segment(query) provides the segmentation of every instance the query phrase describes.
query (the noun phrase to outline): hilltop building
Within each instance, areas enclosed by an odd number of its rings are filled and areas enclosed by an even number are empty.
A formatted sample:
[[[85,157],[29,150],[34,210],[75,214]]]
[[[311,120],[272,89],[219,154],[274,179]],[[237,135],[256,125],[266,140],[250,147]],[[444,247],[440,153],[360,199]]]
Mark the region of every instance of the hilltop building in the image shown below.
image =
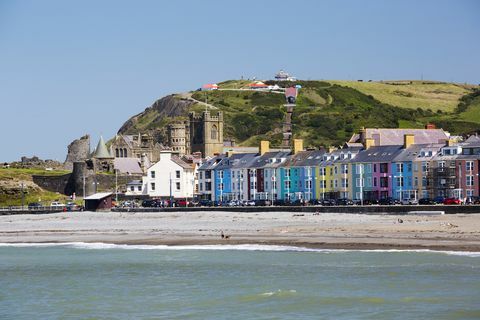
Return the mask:
[[[280,70],[275,76],[275,80],[280,81],[295,81],[297,80],[296,77],[291,76],[286,72],[284,70]]]

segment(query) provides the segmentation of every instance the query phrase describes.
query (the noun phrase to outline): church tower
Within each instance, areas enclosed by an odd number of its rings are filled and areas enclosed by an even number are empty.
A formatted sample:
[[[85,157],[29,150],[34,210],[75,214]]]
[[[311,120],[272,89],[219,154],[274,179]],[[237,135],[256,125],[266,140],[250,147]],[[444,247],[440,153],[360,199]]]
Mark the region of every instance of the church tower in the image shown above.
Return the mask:
[[[194,111],[189,114],[191,151],[194,152],[201,152],[203,157],[210,157],[216,154],[221,154],[223,151],[223,128],[224,122],[223,117],[223,113],[219,112],[215,115],[210,114],[210,112],[206,110],[200,115],[196,115]]]

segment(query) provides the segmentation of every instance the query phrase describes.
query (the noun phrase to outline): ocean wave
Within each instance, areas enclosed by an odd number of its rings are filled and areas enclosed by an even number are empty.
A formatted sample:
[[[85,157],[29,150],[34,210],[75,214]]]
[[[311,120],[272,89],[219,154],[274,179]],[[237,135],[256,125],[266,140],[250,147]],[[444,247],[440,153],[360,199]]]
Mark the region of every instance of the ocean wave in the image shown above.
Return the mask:
[[[290,251],[297,252],[341,253],[363,252],[368,253],[428,253],[452,255],[459,256],[480,257],[480,252],[458,251],[441,251],[426,249],[321,249],[291,246],[273,245],[246,244],[230,245],[226,244],[212,245],[138,245],[116,244],[97,242],[93,243],[83,242],[67,242],[63,243],[0,243],[0,247],[68,247],[78,249],[90,249],[94,250],[103,249],[149,250],[216,250],[231,251],[235,250],[242,251],[269,251],[286,252]]]

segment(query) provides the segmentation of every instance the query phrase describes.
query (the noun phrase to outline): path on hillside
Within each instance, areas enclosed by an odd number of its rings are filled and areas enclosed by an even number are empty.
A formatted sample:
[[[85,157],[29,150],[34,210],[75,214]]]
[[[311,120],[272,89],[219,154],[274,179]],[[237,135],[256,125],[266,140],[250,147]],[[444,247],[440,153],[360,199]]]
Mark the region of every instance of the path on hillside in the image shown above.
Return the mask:
[[[218,107],[215,106],[211,104],[193,98],[193,92],[186,92],[179,94],[182,99],[186,99],[205,106],[210,109],[218,110]]]

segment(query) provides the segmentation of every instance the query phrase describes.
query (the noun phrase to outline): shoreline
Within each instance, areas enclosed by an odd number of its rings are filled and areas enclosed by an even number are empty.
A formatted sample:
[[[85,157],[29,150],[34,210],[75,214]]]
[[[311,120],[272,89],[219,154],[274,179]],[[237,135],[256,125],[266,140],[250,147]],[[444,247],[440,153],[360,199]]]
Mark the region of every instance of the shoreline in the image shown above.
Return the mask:
[[[0,216],[0,243],[20,244],[63,243],[81,242],[86,243],[99,243],[123,245],[166,245],[171,246],[234,245],[260,245],[283,246],[314,249],[351,250],[422,250],[445,251],[480,252],[480,214],[437,215],[433,216],[377,215],[369,215],[338,213],[305,214],[301,215],[289,212],[234,213],[230,212],[197,212],[102,213],[87,212],[77,213],[60,213],[48,215],[22,215]],[[222,231],[229,239],[221,239]]]

